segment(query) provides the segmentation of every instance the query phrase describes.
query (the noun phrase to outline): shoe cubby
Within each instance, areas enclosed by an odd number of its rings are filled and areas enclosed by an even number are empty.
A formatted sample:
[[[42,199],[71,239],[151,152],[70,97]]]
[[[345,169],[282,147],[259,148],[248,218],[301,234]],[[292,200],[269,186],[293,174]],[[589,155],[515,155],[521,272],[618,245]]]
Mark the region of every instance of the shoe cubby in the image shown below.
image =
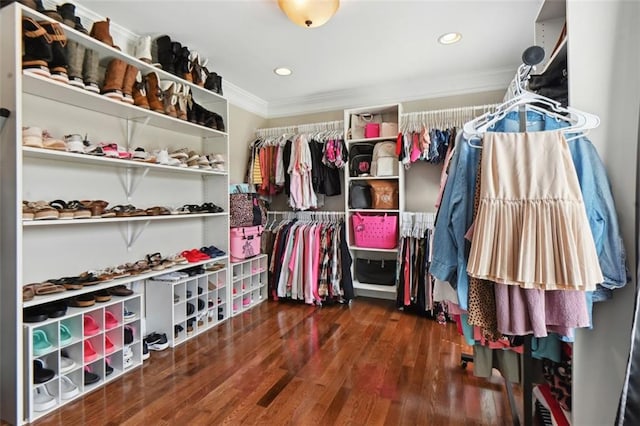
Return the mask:
[[[169,344],[173,347],[213,327],[227,318],[227,306],[229,298],[227,282],[227,268],[210,271],[205,269],[204,273],[173,281],[147,280],[146,285],[146,327],[147,333],[153,332],[166,334]],[[222,308],[224,312],[223,319],[218,319],[217,308]],[[165,313],[171,311],[171,316]],[[151,305],[155,309],[149,309]]]
[[[96,389],[101,387],[104,383],[105,375],[104,358],[99,358],[101,359],[96,360],[89,364],[84,367],[84,386],[85,392],[89,392]],[[97,376],[97,379],[94,377]],[[94,376],[90,376],[93,374]]]
[[[187,167],[169,162],[134,161],[121,154],[157,153],[156,159],[178,152],[196,152],[200,157],[218,154],[229,159],[229,133],[125,102],[41,75],[25,73],[22,68],[22,18],[49,22],[53,19],[15,2],[0,9],[3,36],[0,48],[0,75],[5,76],[3,87],[13,87],[17,90],[2,91],[2,106],[13,112],[4,125],[0,148],[3,176],[3,229],[11,230],[3,238],[3,286],[6,290],[0,303],[5,327],[18,331],[4,333],[0,342],[3,352],[3,389],[12,389],[12,395],[3,394],[4,419],[13,424],[29,423],[68,402],[60,396],[60,389],[72,387],[58,375],[52,405],[48,393],[38,392],[41,411],[34,411],[34,385],[24,377],[33,377],[34,337],[43,341],[36,349],[40,356],[57,355],[59,369],[62,351],[76,364],[65,376],[77,383],[80,396],[104,384],[105,335],[119,348],[110,357],[115,366],[109,381],[141,364],[141,339],[130,345],[124,344],[124,325],[135,323],[140,337],[155,329],[173,337],[173,324],[183,324],[186,333],[186,306],[188,289],[196,307],[199,296],[207,303],[203,312],[209,312],[208,299],[222,297],[223,308],[229,312],[228,272],[207,270],[202,275],[212,275],[216,286],[214,291],[205,286],[201,295],[196,292],[202,280],[197,276],[185,280],[165,294],[162,290],[165,284],[155,282],[149,292],[146,284],[152,277],[215,262],[203,260],[100,282],[71,291],[55,288],[56,292],[35,295],[32,299],[22,300],[23,286],[132,263],[158,252],[167,257],[213,245],[228,253],[229,227],[228,168]],[[202,107],[221,116],[228,129],[229,107],[226,98],[134,58],[127,50],[136,40],[124,40],[120,51],[61,23],[62,35],[95,54],[100,83],[113,60],[122,60],[127,69],[137,68],[144,77],[158,75],[160,82],[178,83],[191,90],[193,100]],[[74,200],[108,200],[107,208],[130,205],[150,210],[211,203],[223,208],[223,212],[148,216],[94,217],[79,220],[29,220],[21,215],[22,201],[46,200],[45,204],[58,199],[67,202]],[[64,315],[35,323],[23,321],[24,308],[41,308],[46,304],[103,290],[112,290],[123,284],[135,291],[133,296],[124,298],[113,296],[112,300],[85,308],[69,307]],[[93,150],[102,142],[116,145],[118,158],[109,155],[97,156],[72,150],[71,140],[65,141],[64,135],[81,135]],[[98,357],[87,365],[100,367],[101,381],[84,387],[83,377],[76,377],[85,366],[85,342],[90,342]],[[96,335],[85,337],[84,314],[92,315],[99,329]],[[22,143],[25,129],[38,129],[35,145]],[[110,311],[117,324],[108,325],[104,309]],[[161,329],[154,317],[167,317],[168,324]],[[162,293],[162,303],[151,303],[157,290]],[[205,326],[196,328],[194,335],[207,329],[208,317]],[[219,256],[216,261],[227,262],[226,256]],[[175,293],[181,298],[176,304],[172,299]],[[39,135],[45,135],[38,146]],[[90,29],[91,22],[83,22]]]
[[[83,308],[68,307],[65,315],[38,323],[27,323],[23,325],[24,339],[27,344],[25,355],[25,378],[24,382],[27,386],[27,398],[25,406],[25,417],[32,421],[104,384],[106,371],[104,364],[108,358],[115,369],[109,376],[109,381],[123,374],[125,327],[131,327],[135,329],[133,344],[134,359],[141,360],[140,329],[141,319],[138,317],[127,323],[123,318],[124,311],[140,310],[142,297],[138,292],[126,297],[114,297],[110,301]],[[48,394],[41,390],[35,391],[40,384],[34,383],[36,373],[34,363],[38,359],[46,368],[53,371],[54,376],[46,382]],[[84,386],[84,379],[86,367],[101,378],[98,382]],[[89,336],[85,336],[86,324],[95,326],[96,331]],[[107,317],[117,321],[117,325],[109,327]],[[112,351],[108,354],[108,340],[113,346]],[[45,336],[51,347],[46,348],[43,336]],[[55,404],[50,403],[49,394],[55,399]],[[85,320],[88,316],[92,320]]]
[[[263,254],[253,258],[233,264],[232,295],[231,314],[235,315],[248,310],[255,306],[261,302],[267,300],[267,275],[268,271],[267,264],[267,255]]]

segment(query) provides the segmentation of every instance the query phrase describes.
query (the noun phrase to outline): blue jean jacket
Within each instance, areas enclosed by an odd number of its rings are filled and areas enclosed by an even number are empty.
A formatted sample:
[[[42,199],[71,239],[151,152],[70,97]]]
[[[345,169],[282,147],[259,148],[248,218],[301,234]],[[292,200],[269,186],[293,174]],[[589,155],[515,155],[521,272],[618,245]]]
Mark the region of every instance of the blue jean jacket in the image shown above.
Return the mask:
[[[449,166],[450,170],[434,230],[434,249],[430,272],[436,278],[450,282],[457,290],[461,309],[467,309],[468,291],[467,263],[470,246],[464,235],[472,224],[473,212],[473,202],[480,150],[470,146],[460,133],[456,146],[456,151]],[[587,138],[582,137],[568,142],[569,147],[576,170],[600,264],[605,280],[593,294],[587,292],[588,305],[593,301],[605,300],[611,297],[611,289],[624,286],[629,280],[625,253],[612,194],[604,166],[595,148]],[[565,122],[530,110],[527,114],[527,131],[548,131],[565,127]],[[513,111],[491,127],[488,131],[503,132],[519,132],[519,114]]]

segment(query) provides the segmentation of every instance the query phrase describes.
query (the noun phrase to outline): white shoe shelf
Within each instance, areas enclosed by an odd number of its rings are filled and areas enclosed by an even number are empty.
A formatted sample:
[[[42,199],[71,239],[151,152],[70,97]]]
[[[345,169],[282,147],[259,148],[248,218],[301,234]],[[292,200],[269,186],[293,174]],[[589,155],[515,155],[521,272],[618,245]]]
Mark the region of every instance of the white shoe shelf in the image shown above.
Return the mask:
[[[232,274],[231,285],[232,301],[231,308],[232,315],[237,315],[248,310],[265,301],[268,297],[268,257],[265,253],[237,263],[232,263]]]
[[[45,368],[55,371],[55,376],[44,383],[34,384],[34,368],[26,369],[24,378],[27,397],[27,416],[30,423],[100,387],[142,364],[141,316],[142,296],[139,292],[125,297],[112,296],[110,301],[83,308],[69,307],[64,316],[39,322],[24,323],[23,327],[25,344],[25,364],[33,366],[35,360],[43,361]],[[84,374],[86,368],[99,377],[99,382],[84,385]],[[85,328],[85,317],[92,317],[99,328],[90,334]],[[62,369],[61,361],[63,357],[73,360],[73,366]],[[125,343],[125,328],[133,330],[133,341]],[[107,325],[104,315],[112,315],[118,323]],[[107,376],[105,363],[109,364],[114,370]],[[125,311],[136,315],[124,318]],[[44,342],[43,335],[49,345],[34,342]],[[68,388],[68,378],[73,385]],[[66,330],[70,331],[70,339],[67,334]],[[96,354],[90,355],[91,350]],[[106,344],[108,338],[110,345]]]
[[[23,302],[22,286],[135,262],[158,252],[164,257],[213,245],[227,253],[229,245],[229,175],[227,170],[195,169],[23,146],[22,128],[38,127],[60,140],[65,135],[78,134],[95,145],[112,142],[127,150],[142,148],[147,152],[158,150],[194,152],[199,155],[222,154],[228,162],[229,133],[141,108],[42,76],[22,72],[22,17],[29,17],[41,22],[53,20],[17,2],[0,9],[0,25],[3,35],[0,39],[0,105],[12,111],[3,128],[0,149],[1,188],[3,194],[0,218],[3,232],[0,263],[2,329],[0,333],[0,368],[2,372],[0,391],[0,409],[3,419],[14,425],[30,422],[67,403],[61,396],[71,386],[65,376],[78,387],[78,394],[68,398],[73,400],[131,370],[124,365],[123,325],[114,330],[100,330],[98,337],[89,337],[99,356],[88,364],[102,380],[88,387],[83,384],[84,337],[61,348],[59,344],[59,324],[67,325],[74,335],[82,336],[83,312],[103,314],[105,309],[113,309],[121,324],[124,305],[138,312],[136,341],[131,345],[135,367],[141,363],[141,337],[152,331],[163,331],[148,325],[143,319],[166,313],[160,306],[178,312],[172,305],[145,304],[145,283],[154,276],[219,261],[227,262],[227,256],[103,282],[77,290],[41,295]],[[22,221],[22,205],[23,201],[107,200],[110,207],[130,204],[140,208],[160,206],[174,211],[185,205],[211,202],[223,208],[224,213],[87,219]],[[170,80],[190,87],[194,101],[223,118],[225,127],[229,129],[229,106],[226,98],[143,62],[61,23],[66,38],[98,53],[101,78],[110,61],[117,58],[140,69],[141,73],[157,72],[161,81]],[[139,293],[129,299],[117,299],[88,308],[69,308],[65,317],[34,323],[23,322],[23,310],[117,286],[133,286]],[[205,284],[206,312],[214,312],[213,322],[206,316],[201,326],[195,321],[195,335],[218,323],[217,308],[222,306],[225,319],[231,315],[228,274],[225,268],[178,284],[186,296],[187,287],[193,287],[197,313],[197,285],[213,279],[217,287],[211,291]],[[40,411],[34,410],[33,357],[42,359],[57,375],[37,392]],[[33,335],[44,331],[54,346],[49,353],[34,356]],[[77,368],[60,376],[59,367],[63,348],[78,364]],[[118,349],[108,356],[104,352],[104,336],[112,338]],[[112,359],[114,372],[106,378],[104,364],[106,355]],[[174,336],[172,324],[166,332],[168,338]],[[210,296],[214,303],[213,309],[207,309]],[[187,316],[183,320],[185,337]],[[173,303],[173,291],[167,301]],[[82,22],[89,29],[92,22]]]
[[[149,279],[145,281],[147,310],[146,327],[150,332],[165,333],[172,348],[212,328],[229,318],[229,295],[227,271],[226,267],[215,271],[204,271],[204,273],[173,281],[165,281]]]

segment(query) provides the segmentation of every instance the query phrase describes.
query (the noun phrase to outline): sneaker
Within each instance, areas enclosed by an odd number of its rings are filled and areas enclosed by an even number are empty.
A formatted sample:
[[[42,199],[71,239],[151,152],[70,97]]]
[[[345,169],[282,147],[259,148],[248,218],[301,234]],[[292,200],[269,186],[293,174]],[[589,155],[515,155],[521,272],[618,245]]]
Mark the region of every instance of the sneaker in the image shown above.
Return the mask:
[[[159,281],[178,281],[183,278],[184,278],[184,274],[176,272],[172,272],[170,273],[164,274],[153,277],[152,280]]]
[[[176,324],[174,327],[174,335],[176,339],[179,338],[179,334],[185,329],[180,324]]]
[[[78,134],[73,134],[69,135],[64,135],[64,139],[66,146],[66,150],[69,152],[81,153],[85,153],[85,149],[84,140],[82,136]]]
[[[142,348],[142,359],[145,360],[149,358],[150,356],[147,341],[146,339],[143,339]]]
[[[137,316],[138,315],[134,312],[128,310],[126,306],[125,307],[123,313],[123,318],[126,320],[131,320],[136,318]]]
[[[167,349],[169,345],[166,334],[162,333],[163,334],[156,333],[152,333],[147,336],[147,344],[149,350],[157,351],[161,351]]]
[[[100,376],[92,372],[89,366],[85,366],[84,377],[84,384],[85,386],[96,383],[100,380]]]
[[[65,355],[67,354],[62,353],[60,359],[59,369],[60,373],[66,373],[72,370],[76,367],[76,363],[70,358]]]
[[[54,396],[50,393],[45,385],[34,387],[33,396],[33,407],[34,411],[45,411],[50,409],[56,406],[57,402]]]
[[[133,352],[130,346],[125,346],[123,352],[123,367],[126,369],[132,367],[134,362],[133,358],[134,358]]]

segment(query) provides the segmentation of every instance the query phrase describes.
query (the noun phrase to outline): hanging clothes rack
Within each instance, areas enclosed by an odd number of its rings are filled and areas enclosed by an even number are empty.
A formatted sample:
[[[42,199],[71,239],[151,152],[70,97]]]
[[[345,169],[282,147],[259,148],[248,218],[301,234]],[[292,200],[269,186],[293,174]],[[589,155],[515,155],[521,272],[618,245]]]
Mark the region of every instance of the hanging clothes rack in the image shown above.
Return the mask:
[[[274,233],[274,242],[271,252],[269,287],[274,300],[284,299],[302,301],[307,304],[320,306],[324,303],[330,302],[349,303],[354,297],[351,270],[352,259],[349,254],[346,240],[344,212],[317,211],[305,212],[268,212],[267,224],[264,231]]]
[[[417,132],[425,128],[448,128],[461,127],[467,122],[478,116],[486,113],[494,109],[500,104],[488,104],[482,105],[458,107],[434,110],[421,111],[401,114],[400,132],[404,132],[413,131]]]

